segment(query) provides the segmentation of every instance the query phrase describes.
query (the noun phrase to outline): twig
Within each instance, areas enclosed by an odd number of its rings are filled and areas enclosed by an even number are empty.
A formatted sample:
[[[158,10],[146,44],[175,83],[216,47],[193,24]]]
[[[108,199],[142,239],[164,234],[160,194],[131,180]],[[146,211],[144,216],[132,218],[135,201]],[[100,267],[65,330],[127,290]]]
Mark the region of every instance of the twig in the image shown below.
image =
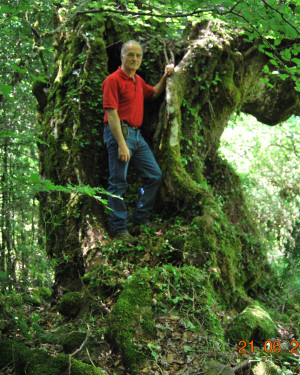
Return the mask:
[[[93,366],[93,367],[97,367],[96,366],[90,356],[90,354],[88,348],[86,348],[86,351],[88,355],[90,361]]]
[[[169,62],[169,61],[166,48],[166,44],[164,40],[162,40],[163,46],[164,44],[164,50],[163,48],[165,59],[166,64],[170,63]]]
[[[82,350],[88,339],[90,335],[90,328],[88,324],[87,323],[88,330],[87,334],[84,340],[79,348],[77,349],[72,353],[68,355],[69,360],[69,364],[68,375],[71,375],[71,369],[72,365],[71,358]]]

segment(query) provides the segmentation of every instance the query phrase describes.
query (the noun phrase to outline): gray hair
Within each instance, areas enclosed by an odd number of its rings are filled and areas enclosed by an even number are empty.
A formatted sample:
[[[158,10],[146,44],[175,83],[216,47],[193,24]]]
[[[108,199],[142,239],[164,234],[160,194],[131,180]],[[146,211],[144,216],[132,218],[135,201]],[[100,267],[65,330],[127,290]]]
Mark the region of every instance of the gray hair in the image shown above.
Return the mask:
[[[140,47],[142,50],[143,52],[143,49],[140,43],[135,40],[130,40],[124,43],[123,44],[121,48],[121,54],[124,56],[126,48],[129,44],[135,44],[139,46],[140,46]]]

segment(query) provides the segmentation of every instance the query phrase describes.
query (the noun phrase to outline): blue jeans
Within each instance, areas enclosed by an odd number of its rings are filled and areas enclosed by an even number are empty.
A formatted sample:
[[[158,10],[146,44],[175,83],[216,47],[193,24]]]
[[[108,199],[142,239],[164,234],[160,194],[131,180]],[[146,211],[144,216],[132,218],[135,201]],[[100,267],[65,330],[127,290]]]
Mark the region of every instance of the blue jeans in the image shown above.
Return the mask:
[[[130,158],[129,162],[123,162],[118,159],[118,145],[107,123],[104,129],[104,142],[108,150],[109,169],[110,173],[108,192],[122,198],[127,188],[127,175],[129,163],[137,170],[142,179],[142,187],[139,193],[136,207],[132,216],[132,221],[141,224],[149,220],[150,213],[154,206],[156,196],[162,175],[162,173],[148,145],[142,136],[140,130],[129,127],[129,136],[126,142],[130,152]],[[110,196],[108,198],[111,234],[127,231],[127,209],[124,200]]]

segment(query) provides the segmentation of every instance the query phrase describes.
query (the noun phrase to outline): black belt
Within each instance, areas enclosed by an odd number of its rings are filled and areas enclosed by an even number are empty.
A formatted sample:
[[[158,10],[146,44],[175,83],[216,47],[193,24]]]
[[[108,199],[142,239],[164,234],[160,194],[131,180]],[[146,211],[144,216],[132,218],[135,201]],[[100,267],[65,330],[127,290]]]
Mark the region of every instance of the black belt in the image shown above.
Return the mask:
[[[139,127],[133,126],[131,125],[127,122],[123,120],[129,127],[135,130],[137,130],[141,128]],[[104,123],[105,126],[110,124],[107,122]]]

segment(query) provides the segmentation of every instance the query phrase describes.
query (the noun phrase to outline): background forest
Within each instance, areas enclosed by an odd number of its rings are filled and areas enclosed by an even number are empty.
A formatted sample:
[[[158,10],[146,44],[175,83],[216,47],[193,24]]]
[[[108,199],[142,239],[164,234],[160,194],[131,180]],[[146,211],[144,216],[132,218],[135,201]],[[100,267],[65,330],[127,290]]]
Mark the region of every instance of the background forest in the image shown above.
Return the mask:
[[[300,5],[296,1],[208,1],[164,2],[66,1],[61,2],[4,0],[0,6],[0,143],[0,224],[0,374],[7,374],[205,374],[235,373],[240,374],[300,374],[300,237],[300,176],[299,21]],[[179,69],[166,88],[166,97],[146,108],[145,133],[166,175],[153,219],[157,229],[143,228],[136,249],[110,239],[107,229],[106,199],[107,161],[102,150],[102,115],[100,88],[104,76],[117,68],[120,44],[127,39],[139,38],[146,50],[141,75],[152,84],[156,82],[164,65],[171,59]],[[126,198],[132,208],[138,183],[133,176]],[[55,124],[64,129],[53,136],[49,124]],[[174,138],[174,118],[182,125]],[[240,57],[249,58],[255,50],[256,58],[244,64]],[[247,76],[247,64],[256,68]],[[173,140],[176,151],[168,150]],[[233,68],[234,85],[230,79]],[[172,118],[170,108],[176,113]]]

